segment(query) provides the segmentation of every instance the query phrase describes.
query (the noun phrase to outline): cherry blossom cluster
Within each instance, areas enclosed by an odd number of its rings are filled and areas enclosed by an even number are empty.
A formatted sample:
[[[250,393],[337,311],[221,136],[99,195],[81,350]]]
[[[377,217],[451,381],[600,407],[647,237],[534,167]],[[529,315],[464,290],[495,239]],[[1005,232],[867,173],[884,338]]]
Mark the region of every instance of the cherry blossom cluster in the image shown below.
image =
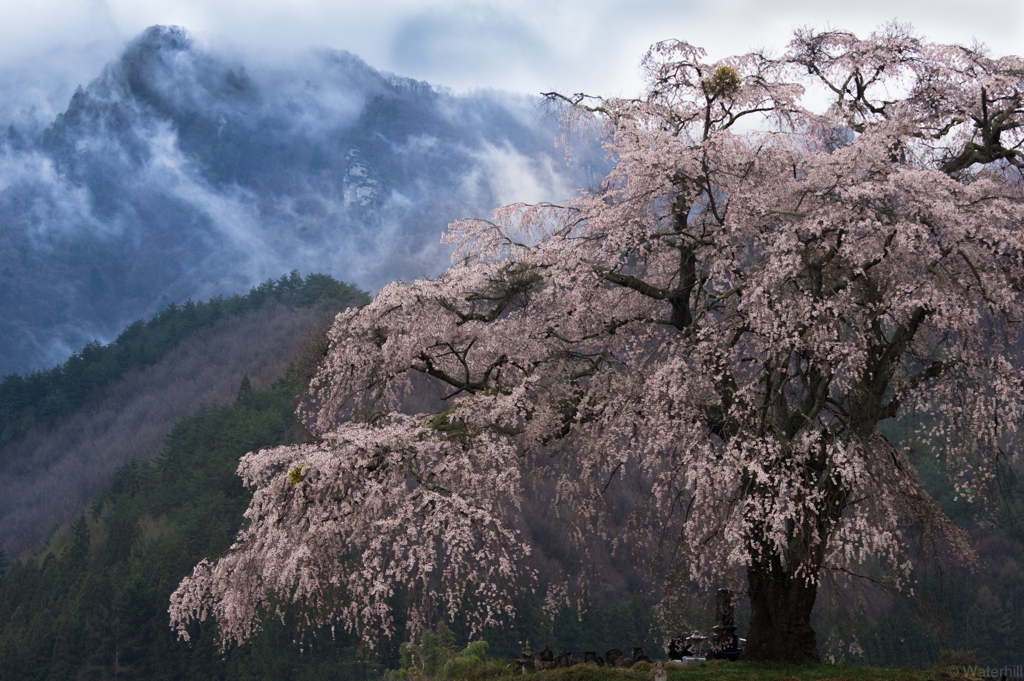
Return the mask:
[[[558,205],[510,205],[483,219],[458,220],[444,237],[455,249],[454,266],[437,279],[389,285],[367,307],[339,314],[330,332],[330,346],[300,413],[319,441],[248,454],[238,470],[255,492],[246,527],[227,556],[200,564],[172,597],[171,618],[184,636],[192,619],[216,618],[225,641],[244,641],[266,614],[299,604],[309,626],[339,623],[372,639],[392,635],[396,594],[403,594],[413,635],[435,611],[467,617],[477,629],[511,614],[510,594],[532,582],[522,503],[531,479],[553,480],[552,512],[565,513],[584,568],[589,547],[617,542],[608,529],[614,504],[606,491],[617,478],[640,481],[632,512],[654,581],[711,585],[746,571],[752,592],[766,580],[813,591],[824,570],[852,572],[872,557],[880,557],[899,584],[912,570],[905,533],[912,522],[965,555],[972,555],[965,533],[947,518],[920,484],[907,442],[889,442],[878,425],[895,418],[920,426],[915,442],[942,457],[962,494],[982,496],[996,484],[999,467],[1018,459],[1024,388],[1019,334],[1024,276],[1021,189],[1024,64],[966,48],[922,43],[903,27],[890,25],[864,40],[845,32],[800,32],[781,59],[754,53],[707,64],[701,49],[675,40],[654,45],[643,63],[649,89],[636,100],[550,95],[572,125],[601,126],[615,168],[600,186]],[[401,405],[424,379],[444,388],[446,412],[405,414]],[[828,93],[832,105],[822,113],[800,105],[809,90]]]

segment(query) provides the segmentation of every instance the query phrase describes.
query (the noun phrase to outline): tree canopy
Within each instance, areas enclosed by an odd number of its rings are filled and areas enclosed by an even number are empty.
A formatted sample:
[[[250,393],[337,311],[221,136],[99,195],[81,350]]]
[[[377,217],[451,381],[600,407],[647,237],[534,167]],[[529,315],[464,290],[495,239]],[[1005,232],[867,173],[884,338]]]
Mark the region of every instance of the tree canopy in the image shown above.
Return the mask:
[[[881,558],[895,584],[905,583],[913,566],[905,532],[915,524],[928,540],[971,559],[969,540],[923,489],[906,444],[888,439],[879,425],[894,417],[910,420],[943,460],[960,493],[983,501],[1019,456],[1023,375],[1018,341],[1024,276],[1021,191],[1024,60],[989,57],[982,49],[924,43],[903,26],[890,25],[863,39],[842,31],[799,31],[781,58],[753,53],[707,64],[704,51],[680,40],[655,44],[642,62],[648,89],[636,100],[550,94],[570,126],[599,126],[616,167],[602,184],[560,205],[513,205],[452,225],[444,238],[455,247],[454,265],[438,279],[389,285],[367,307],[338,315],[328,351],[301,412],[316,441],[251,453],[238,470],[255,492],[246,527],[228,554],[200,565],[171,598],[172,621],[186,637],[189,620],[216,617],[224,642],[243,641],[282,600],[302,603],[311,625],[335,621],[370,638],[392,635],[395,593],[402,590],[414,634],[437,606],[485,627],[509,614],[513,589],[532,578],[520,507],[537,479],[552,481],[551,511],[567,514],[580,549],[617,541],[608,531],[613,504],[606,491],[618,476],[641,481],[631,507],[641,548],[670,608],[679,584],[715,585],[744,576],[752,610],[745,656],[751,659],[818,659],[810,617],[822,574],[856,575],[868,559]],[[446,387],[450,409],[441,413],[402,414],[401,397],[421,383],[418,375]],[[801,103],[813,92],[830,98],[824,112]]]

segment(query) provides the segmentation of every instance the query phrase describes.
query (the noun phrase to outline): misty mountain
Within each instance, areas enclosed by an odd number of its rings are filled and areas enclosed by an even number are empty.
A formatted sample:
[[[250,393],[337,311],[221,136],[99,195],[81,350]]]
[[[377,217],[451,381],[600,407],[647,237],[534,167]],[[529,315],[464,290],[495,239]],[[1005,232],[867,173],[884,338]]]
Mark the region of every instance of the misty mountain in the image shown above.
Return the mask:
[[[0,136],[0,375],[52,366],[95,338],[107,343],[131,320],[155,313],[169,302],[229,295],[294,269],[325,272],[372,290],[394,280],[436,275],[448,265],[450,251],[438,241],[447,223],[461,217],[481,215],[508,201],[562,200],[604,175],[604,159],[584,149],[569,168],[555,143],[557,123],[539,118],[536,98],[489,92],[458,95],[432,85],[377,71],[353,55],[340,51],[311,51],[301,63],[271,66],[201,48],[183,28],[152,27],[131,43],[95,80],[75,92],[65,111],[49,121],[29,121],[23,112]]]

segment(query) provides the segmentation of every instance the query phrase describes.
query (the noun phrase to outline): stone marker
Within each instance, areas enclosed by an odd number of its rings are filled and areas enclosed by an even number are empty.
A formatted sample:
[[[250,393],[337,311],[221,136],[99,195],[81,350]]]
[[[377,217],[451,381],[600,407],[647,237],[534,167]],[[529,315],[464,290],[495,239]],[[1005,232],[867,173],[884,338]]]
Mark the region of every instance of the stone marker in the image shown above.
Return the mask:
[[[736,632],[736,627],[734,619],[733,592],[727,589],[720,589],[717,594],[716,603],[716,623],[711,642],[711,649],[707,655],[707,659],[720,659],[737,660],[740,654]]]
[[[521,671],[526,673],[535,671],[537,667],[533,649],[528,639],[522,649],[521,657],[516,662]]]

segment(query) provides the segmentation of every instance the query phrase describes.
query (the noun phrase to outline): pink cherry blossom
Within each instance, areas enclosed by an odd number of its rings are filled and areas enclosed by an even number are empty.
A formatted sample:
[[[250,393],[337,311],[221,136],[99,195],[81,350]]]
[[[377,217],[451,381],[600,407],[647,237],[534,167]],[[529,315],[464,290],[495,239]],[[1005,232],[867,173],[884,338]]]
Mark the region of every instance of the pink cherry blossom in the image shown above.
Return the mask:
[[[1024,398],[1019,338],[1024,278],[1021,187],[1024,69],[1019,57],[997,59],[958,46],[926,44],[894,24],[863,40],[843,31],[799,32],[781,59],[753,53],[707,64],[701,49],[672,40],[652,47],[643,64],[649,90],[636,100],[553,95],[569,126],[601,129],[615,168],[600,186],[559,205],[511,205],[490,218],[456,221],[443,238],[455,248],[454,266],[437,279],[389,285],[367,307],[339,314],[329,334],[331,343],[300,413],[319,441],[248,454],[238,470],[255,492],[246,528],[226,556],[199,565],[172,596],[171,618],[183,637],[191,620],[217,619],[224,642],[241,642],[287,602],[299,606],[304,626],[339,623],[372,641],[394,634],[392,603],[398,589],[406,595],[413,636],[436,609],[468,619],[475,630],[509,617],[514,591],[532,581],[522,507],[526,491],[538,478],[552,482],[551,511],[567,514],[580,555],[609,540],[609,481],[624,474],[642,483],[633,507],[635,533],[661,586],[694,582],[709,588],[745,574],[752,611],[746,654],[750,659],[818,659],[810,615],[824,570],[847,574],[869,559],[881,559],[896,584],[907,584],[912,570],[904,533],[911,523],[963,556],[973,556],[965,532],[946,517],[921,485],[905,443],[886,439],[878,424],[894,418],[920,424],[918,440],[941,454],[959,490],[970,499],[991,498],[1000,466],[1017,460]],[[400,405],[427,380],[445,389],[449,410],[442,413],[402,414]],[[815,113],[800,104],[811,91],[830,95],[831,107]]]

